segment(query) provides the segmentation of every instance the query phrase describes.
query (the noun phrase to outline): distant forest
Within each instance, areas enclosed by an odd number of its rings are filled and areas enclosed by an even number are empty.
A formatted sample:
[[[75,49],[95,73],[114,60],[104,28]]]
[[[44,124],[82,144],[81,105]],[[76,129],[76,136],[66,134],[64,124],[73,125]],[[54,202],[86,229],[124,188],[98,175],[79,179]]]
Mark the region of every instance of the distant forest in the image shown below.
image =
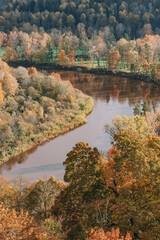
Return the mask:
[[[97,30],[102,30],[108,26],[112,34],[113,39],[117,40],[123,37],[127,39],[127,40],[136,38],[143,37],[147,30],[156,34],[160,34],[160,0],[128,0],[124,1],[120,0],[76,0],[78,1],[67,0],[0,0],[1,9],[0,10],[0,31],[8,32],[16,29],[29,33],[37,29],[40,30],[44,29],[48,34],[54,28],[61,30],[62,32],[70,30],[75,34],[78,34],[78,24],[83,23],[86,31],[89,38],[97,34]]]

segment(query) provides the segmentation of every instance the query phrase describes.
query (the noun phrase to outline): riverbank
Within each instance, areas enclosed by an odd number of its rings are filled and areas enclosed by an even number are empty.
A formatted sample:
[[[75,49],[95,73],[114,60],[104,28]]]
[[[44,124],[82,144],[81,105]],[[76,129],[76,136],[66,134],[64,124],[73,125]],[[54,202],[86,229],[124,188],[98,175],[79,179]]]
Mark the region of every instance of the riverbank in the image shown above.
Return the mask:
[[[4,75],[1,87],[0,112],[0,165],[10,159],[19,155],[47,141],[76,128],[81,125],[87,123],[86,116],[93,110],[94,104],[92,97],[86,95],[81,91],[73,87],[69,81],[63,81],[57,76],[47,76],[41,73],[38,73],[36,69],[32,68],[28,70],[22,67],[16,69],[14,68],[11,69],[5,62],[1,61],[0,69]]]
[[[69,79],[72,83],[74,88],[81,90],[84,93],[92,97],[95,104],[92,113],[87,117],[88,123],[81,126],[68,133],[56,138],[33,149],[4,164],[0,169],[0,173],[11,180],[20,174],[23,174],[25,178],[35,181],[39,178],[43,177],[48,178],[53,174],[57,180],[62,180],[64,173],[63,161],[65,161],[67,154],[77,142],[83,142],[88,143],[92,146],[96,146],[104,155],[110,147],[110,136],[107,135],[104,130],[104,126],[106,123],[111,124],[113,118],[118,115],[122,116],[127,114],[129,116],[133,116],[133,107],[139,102],[147,101],[151,104],[160,104],[160,89],[157,85],[144,83],[145,82],[136,81],[125,78],[100,75],[92,75],[75,72],[69,71],[71,72],[60,71],[59,73],[63,82]],[[52,71],[44,71],[45,74]]]
[[[1,157],[0,162],[0,164],[2,164],[10,159],[15,157],[28,151],[35,147],[40,145],[48,141],[57,137],[58,136],[66,133],[86,123],[86,119],[85,117],[92,111],[94,103],[93,102],[92,98],[88,97],[90,103],[85,105],[82,115],[78,115],[78,117],[74,118],[72,117],[68,122],[68,115],[65,116],[65,117],[60,120],[58,118],[58,122],[53,124],[52,126],[51,122],[48,130],[46,130],[46,129],[41,131],[26,138],[25,139],[25,140],[22,147],[21,141],[23,141],[23,139],[21,139],[16,148],[9,151],[3,155],[3,161]],[[17,67],[21,66],[26,67],[35,67],[40,70],[53,70],[74,71],[82,73],[94,74],[97,75],[105,75],[118,76],[120,77],[134,79],[142,81],[149,83],[156,83],[154,84],[160,85],[160,83],[154,81],[148,77],[145,76],[140,74],[136,74],[124,72],[117,72],[107,71],[106,69],[96,68],[89,69],[85,67],[78,67],[74,66],[69,68],[68,67],[64,67],[64,68],[59,65],[51,64],[37,64],[26,62],[16,62],[8,64],[12,67]],[[65,119],[66,117],[67,121],[63,119]]]
[[[72,71],[84,73],[99,75],[105,75],[116,76],[126,78],[133,79],[141,81],[148,83],[153,83],[159,86],[160,86],[160,81],[157,81],[153,79],[149,76],[144,75],[139,73],[135,73],[122,71],[112,72],[114,71],[108,71],[107,69],[103,68],[89,68],[77,66],[67,67],[63,67],[59,65],[52,63],[45,63],[41,64],[31,63],[27,61],[18,61],[16,62],[9,62],[8,65],[15,68],[21,66],[28,68],[26,67],[35,67],[40,70],[50,70],[61,71],[59,70],[66,71]]]
[[[38,133],[40,134],[32,134],[32,137],[28,137],[28,139],[25,139],[25,142],[19,142],[19,146],[17,146],[17,148],[13,150],[11,156],[10,154],[3,158],[3,161],[0,162],[0,165],[2,165],[8,161],[14,158],[18,157],[28,151],[32,150],[32,149],[41,145],[49,141],[54,139],[59,136],[67,133],[87,123],[86,117],[92,112],[94,106],[94,102],[92,98],[87,96],[87,101],[85,106],[85,109],[82,114],[77,115],[74,119],[69,119],[67,115],[62,116],[60,120],[59,118],[58,121],[54,121],[48,130],[49,131],[45,131]],[[67,122],[66,120],[67,117]]]
[[[4,164],[8,161],[12,159],[16,158],[25,153],[28,151],[32,150],[32,149],[41,145],[51,140],[52,140],[61,135],[63,135],[83,125],[87,123],[86,117],[92,112],[94,106],[94,102],[92,98],[90,96],[88,103],[85,107],[87,109],[82,115],[78,115],[75,119],[69,122],[63,122],[63,118],[60,126],[56,126],[56,123],[53,123],[52,128],[53,126],[53,130],[49,129],[50,130],[39,134],[32,135],[32,141],[29,137],[26,141],[28,143],[22,145],[22,143],[20,143],[20,146],[15,149],[10,156],[6,156],[0,163],[0,166]]]

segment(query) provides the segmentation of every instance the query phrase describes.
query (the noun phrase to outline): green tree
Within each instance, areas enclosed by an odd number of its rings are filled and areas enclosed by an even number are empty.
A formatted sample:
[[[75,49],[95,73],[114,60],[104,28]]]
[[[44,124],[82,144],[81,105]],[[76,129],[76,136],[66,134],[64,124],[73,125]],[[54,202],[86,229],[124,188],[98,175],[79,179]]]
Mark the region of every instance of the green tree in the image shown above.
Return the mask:
[[[141,115],[141,108],[140,103],[137,103],[134,109],[133,108],[134,115]]]
[[[47,49],[47,59],[50,63],[52,61],[53,57],[53,42],[51,40],[51,39],[47,41],[47,47],[46,45]]]
[[[151,112],[151,109],[149,104],[145,101],[142,105],[142,115],[145,115],[147,111],[148,112]]]
[[[154,129],[148,123],[145,117],[146,116],[141,116],[137,115],[132,117],[128,117],[124,115],[123,117],[119,116],[117,116],[114,120],[113,118],[112,124],[113,122],[113,127],[111,127],[107,124],[105,125],[105,129],[107,133],[111,135],[112,139],[114,136],[114,134],[120,134],[118,133],[122,130],[128,131],[128,130],[136,133],[142,138],[144,139],[145,138],[150,134],[154,134]]]
[[[73,15],[71,13],[67,18],[67,20],[68,26],[73,27],[75,22],[75,19]]]

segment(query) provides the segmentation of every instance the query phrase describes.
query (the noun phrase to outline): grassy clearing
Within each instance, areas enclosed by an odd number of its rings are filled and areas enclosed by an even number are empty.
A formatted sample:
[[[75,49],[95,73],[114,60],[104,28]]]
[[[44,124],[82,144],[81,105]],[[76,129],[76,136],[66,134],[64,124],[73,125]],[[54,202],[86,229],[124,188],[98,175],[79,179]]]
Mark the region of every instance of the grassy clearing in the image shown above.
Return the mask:
[[[0,59],[2,57],[5,51],[5,47],[1,47],[0,50]]]

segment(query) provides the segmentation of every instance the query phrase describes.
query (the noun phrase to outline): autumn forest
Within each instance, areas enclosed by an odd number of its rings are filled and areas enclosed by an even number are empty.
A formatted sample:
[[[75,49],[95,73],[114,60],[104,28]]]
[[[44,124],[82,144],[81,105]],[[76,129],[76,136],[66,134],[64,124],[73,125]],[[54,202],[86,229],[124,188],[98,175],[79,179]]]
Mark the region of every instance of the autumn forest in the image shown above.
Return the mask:
[[[160,2],[156,0],[123,0],[80,0],[76,1],[66,0],[0,0],[0,178],[0,240],[156,240],[160,239],[160,94]],[[33,150],[38,153],[38,168],[33,158],[31,166],[25,165]],[[47,157],[50,151],[52,147],[55,154],[51,162]],[[68,150],[69,143],[64,138],[70,134],[73,144]],[[48,172],[53,166],[58,173],[56,177]],[[52,144],[57,139],[61,139],[56,148]],[[87,142],[88,133],[93,138],[93,142]],[[64,151],[65,158],[61,158],[59,163],[59,154]],[[7,179],[6,171],[12,172]],[[28,179],[26,171],[31,172]],[[46,152],[41,154],[43,146]],[[40,176],[38,170],[43,172]],[[77,129],[83,129],[77,133]],[[14,171],[14,165],[18,166]],[[91,120],[95,118],[96,123]]]

